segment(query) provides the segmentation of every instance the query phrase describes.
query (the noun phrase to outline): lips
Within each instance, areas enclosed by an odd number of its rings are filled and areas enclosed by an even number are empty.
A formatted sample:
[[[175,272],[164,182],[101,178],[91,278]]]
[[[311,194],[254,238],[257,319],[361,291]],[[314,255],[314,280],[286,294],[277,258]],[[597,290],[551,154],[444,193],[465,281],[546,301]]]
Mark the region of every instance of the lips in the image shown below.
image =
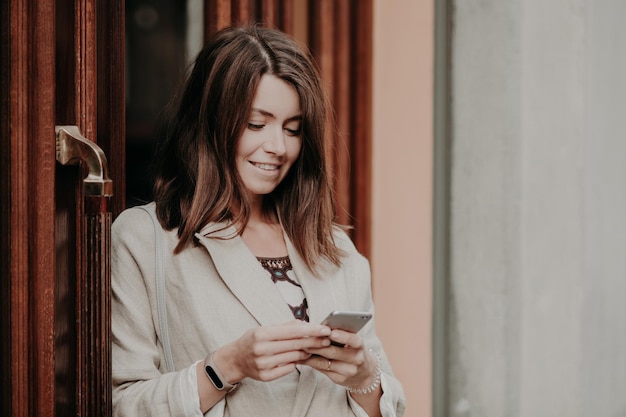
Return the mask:
[[[262,163],[250,162],[252,165],[262,170],[269,171],[279,170],[279,165],[273,164]]]

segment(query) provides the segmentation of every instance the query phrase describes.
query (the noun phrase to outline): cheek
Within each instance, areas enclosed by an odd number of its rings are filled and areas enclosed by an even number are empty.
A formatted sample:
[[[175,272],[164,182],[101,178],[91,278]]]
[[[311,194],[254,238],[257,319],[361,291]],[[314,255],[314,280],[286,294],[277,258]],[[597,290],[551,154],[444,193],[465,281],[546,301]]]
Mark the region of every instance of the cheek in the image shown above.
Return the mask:
[[[254,148],[255,147],[251,146],[251,142],[249,139],[244,136],[242,136],[238,142],[236,148],[236,155],[237,160],[248,157],[254,150]]]

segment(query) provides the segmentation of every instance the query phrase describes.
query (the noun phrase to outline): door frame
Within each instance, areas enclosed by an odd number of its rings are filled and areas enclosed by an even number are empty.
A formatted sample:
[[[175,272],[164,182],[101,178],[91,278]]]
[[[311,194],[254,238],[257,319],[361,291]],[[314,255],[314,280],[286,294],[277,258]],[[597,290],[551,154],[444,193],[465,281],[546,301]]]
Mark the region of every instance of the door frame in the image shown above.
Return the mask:
[[[124,1],[78,0],[69,3],[44,0],[34,2],[7,0],[0,7],[0,25],[2,32],[0,55],[0,257],[0,305],[0,364],[3,370],[0,393],[0,414],[14,416],[56,416],[55,326],[56,314],[58,230],[55,224],[57,174],[55,124],[72,124],[80,127],[87,137],[100,145],[107,155],[117,155],[111,160],[109,172],[119,188],[111,203],[115,214],[123,208],[124,130],[124,56],[123,51]],[[68,250],[77,250],[74,279],[78,283],[87,277],[81,251],[83,247],[82,219],[75,218],[76,247]],[[66,36],[72,40],[74,54],[59,52],[70,47],[57,41],[57,36]],[[61,76],[73,79],[66,85],[59,82]],[[73,191],[78,187],[77,182],[64,184]],[[72,69],[71,75],[58,71],[59,67]]]

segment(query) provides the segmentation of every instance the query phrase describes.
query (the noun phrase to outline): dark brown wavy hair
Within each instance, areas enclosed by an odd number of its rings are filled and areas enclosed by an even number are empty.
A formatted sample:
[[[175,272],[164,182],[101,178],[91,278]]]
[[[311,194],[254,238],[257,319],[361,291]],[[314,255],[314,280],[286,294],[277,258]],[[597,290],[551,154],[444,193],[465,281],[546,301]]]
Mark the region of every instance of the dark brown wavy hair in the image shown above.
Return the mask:
[[[302,147],[298,158],[285,178],[273,192],[264,198],[264,212],[278,215],[286,233],[312,272],[322,257],[338,265],[342,252],[335,244],[333,237],[335,205],[327,167],[324,135],[329,109],[317,66],[308,51],[287,35],[277,30],[253,26],[226,28],[215,34],[196,58],[193,68],[180,93],[174,100],[165,137],[157,152],[154,194],[158,218],[166,229],[178,228],[179,241],[175,253],[196,242],[194,235],[210,222],[227,221],[245,226],[249,218],[250,202],[236,169],[235,156],[237,142],[247,125],[252,103],[259,81],[264,74],[272,74],[293,86],[298,93],[302,115]],[[236,214],[230,210],[238,208]]]

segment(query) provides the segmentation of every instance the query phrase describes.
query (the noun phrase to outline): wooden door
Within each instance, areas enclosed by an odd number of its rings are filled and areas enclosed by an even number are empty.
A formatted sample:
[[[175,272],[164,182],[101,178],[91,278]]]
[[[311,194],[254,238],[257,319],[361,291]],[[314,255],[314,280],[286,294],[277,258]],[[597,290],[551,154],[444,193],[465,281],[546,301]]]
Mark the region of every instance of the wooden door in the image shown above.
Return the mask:
[[[124,9],[122,0],[48,0],[28,1],[8,0],[1,5],[0,91],[2,107],[0,113],[0,259],[1,331],[0,362],[3,368],[0,395],[0,414],[4,416],[107,416],[111,414],[110,395],[110,318],[109,235],[112,216],[123,208],[124,119],[123,42]]]

